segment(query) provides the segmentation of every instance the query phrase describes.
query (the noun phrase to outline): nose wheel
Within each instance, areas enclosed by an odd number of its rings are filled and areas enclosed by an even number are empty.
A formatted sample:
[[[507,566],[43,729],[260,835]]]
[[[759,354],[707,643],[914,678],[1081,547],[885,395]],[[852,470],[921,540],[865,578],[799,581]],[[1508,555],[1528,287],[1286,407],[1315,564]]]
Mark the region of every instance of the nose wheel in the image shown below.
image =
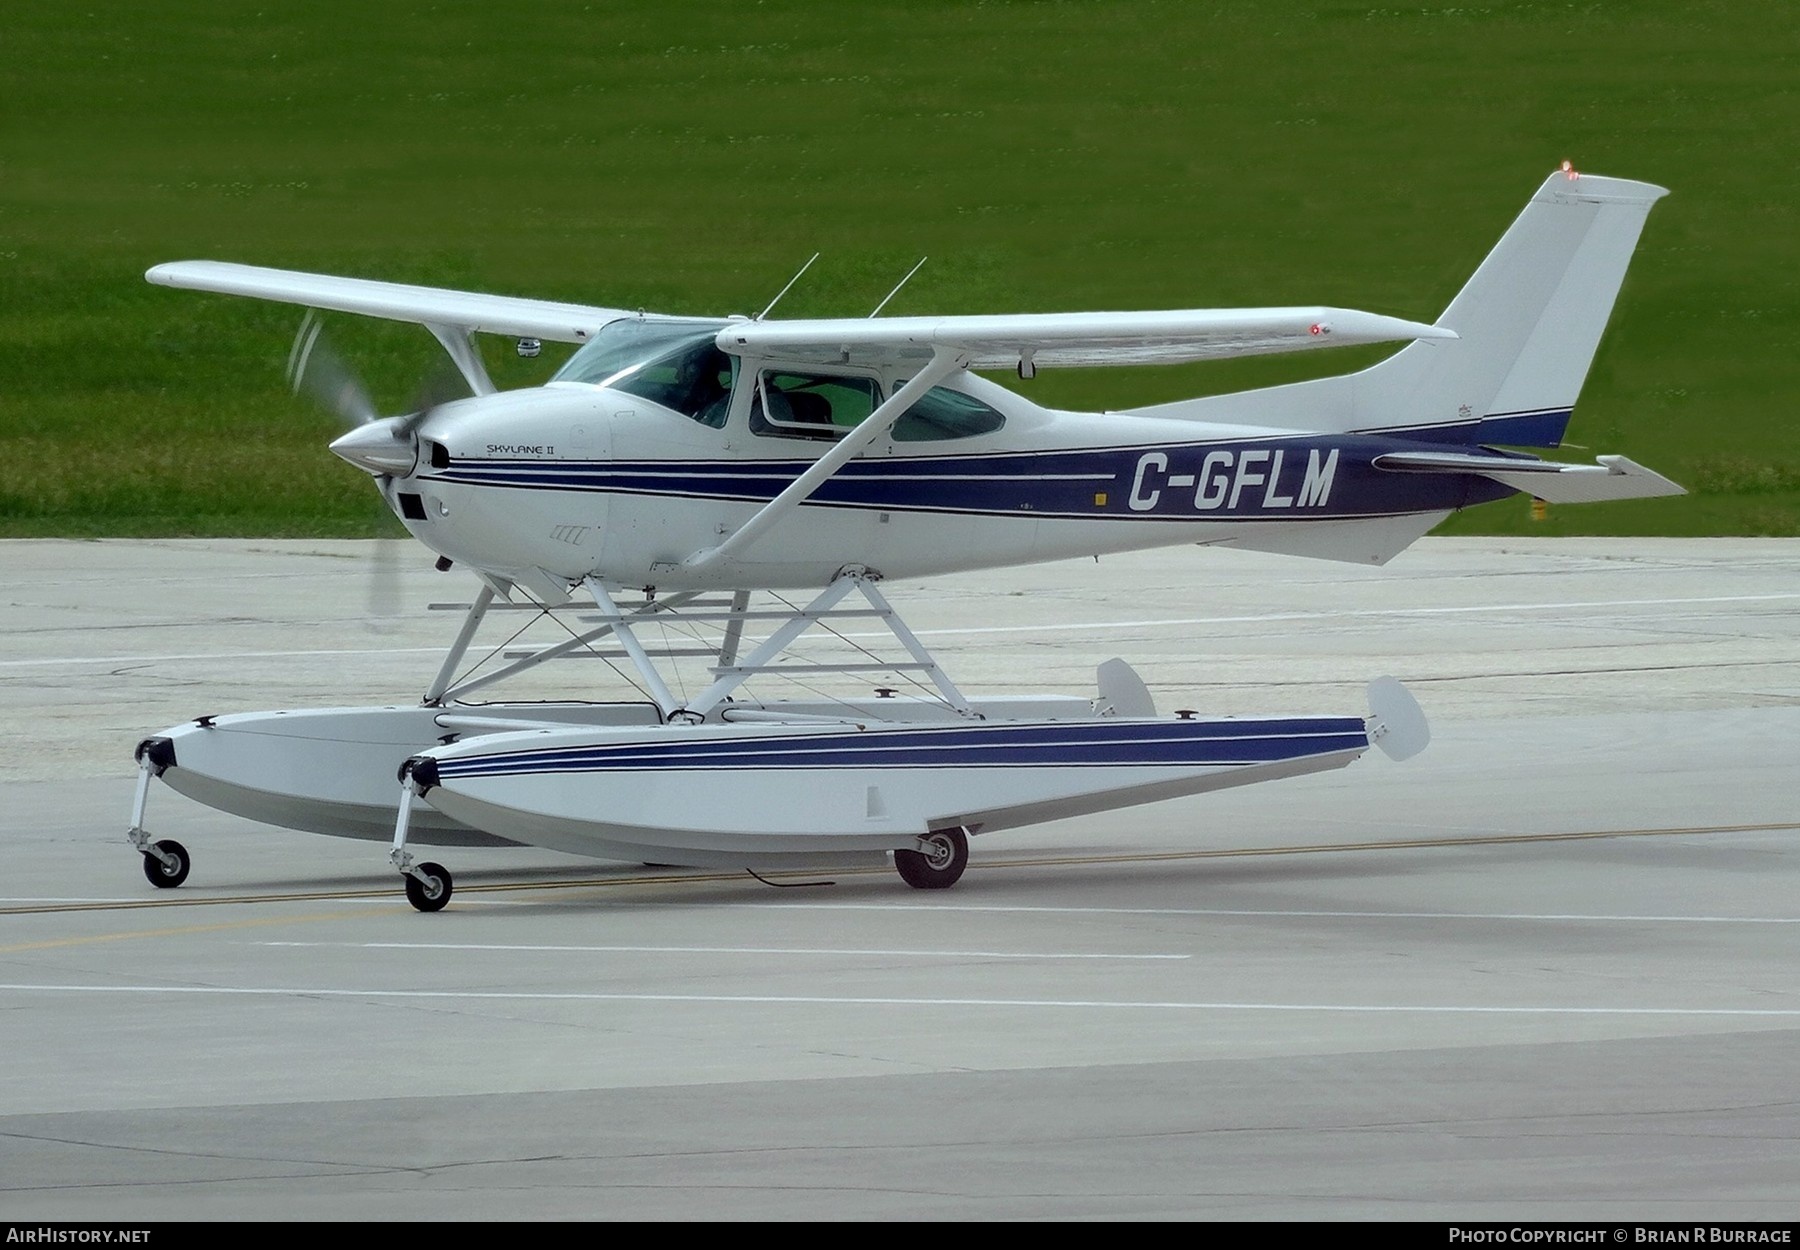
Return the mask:
[[[403,877],[405,892],[408,900],[414,908],[422,912],[433,912],[443,909],[450,899],[453,888],[453,877],[444,867],[434,862],[424,862],[409,870]]]
[[[130,825],[126,833],[127,840],[141,854],[144,874],[153,886],[166,889],[178,887],[188,878],[192,860],[185,846],[174,840],[153,840],[144,826],[150,783],[174,764],[174,754],[169,738],[150,738],[141,742],[134,753],[139,767]]]
[[[179,886],[187,879],[191,866],[191,859],[187,850],[179,842],[164,839],[154,842],[144,849],[142,859],[145,876],[151,884],[160,888],[174,888]]]
[[[404,761],[397,772],[401,788],[390,862],[401,871],[406,898],[417,911],[428,913],[442,910],[450,900],[453,890],[453,880],[449,871],[435,862],[414,863],[407,847],[411,812],[415,799],[435,783],[435,775],[429,768],[420,768],[421,760],[416,757]],[[428,759],[422,763],[433,766]]]
[[[944,889],[956,884],[968,863],[968,839],[963,829],[955,827],[931,832],[918,840],[918,850],[895,850],[894,855],[895,867],[907,884],[918,889]]]

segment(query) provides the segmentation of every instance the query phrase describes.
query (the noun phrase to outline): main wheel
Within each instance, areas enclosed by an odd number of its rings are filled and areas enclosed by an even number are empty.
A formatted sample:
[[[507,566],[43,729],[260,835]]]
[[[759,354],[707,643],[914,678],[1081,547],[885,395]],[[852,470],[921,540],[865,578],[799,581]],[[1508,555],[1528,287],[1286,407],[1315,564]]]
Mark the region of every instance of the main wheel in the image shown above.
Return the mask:
[[[188,877],[191,866],[191,860],[188,852],[180,843],[172,840],[160,840],[153,844],[154,849],[163,856],[171,857],[176,861],[173,869],[156,855],[146,853],[142,856],[144,873],[150,883],[160,888],[172,888],[180,886]]]
[[[453,879],[448,870],[433,861],[418,865],[418,870],[433,879],[434,884],[428,885],[409,872],[403,878],[407,900],[420,912],[433,912],[443,909],[450,899],[453,889]]]
[[[898,850],[894,852],[895,867],[907,884],[919,889],[945,889],[955,884],[960,878],[968,862],[968,844],[964,830],[955,827],[931,832],[922,839],[926,846],[924,851]]]

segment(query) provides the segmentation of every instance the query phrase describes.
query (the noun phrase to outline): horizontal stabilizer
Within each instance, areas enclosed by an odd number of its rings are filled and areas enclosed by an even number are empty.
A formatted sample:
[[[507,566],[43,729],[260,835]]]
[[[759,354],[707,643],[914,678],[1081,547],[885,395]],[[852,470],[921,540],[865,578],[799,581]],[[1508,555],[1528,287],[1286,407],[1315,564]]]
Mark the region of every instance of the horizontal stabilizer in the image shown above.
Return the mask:
[[[1579,503],[1678,495],[1687,493],[1682,486],[1624,456],[1600,456],[1592,466],[1517,458],[1451,453],[1396,452],[1376,456],[1372,463],[1378,469],[1395,472],[1480,475],[1551,503]]]

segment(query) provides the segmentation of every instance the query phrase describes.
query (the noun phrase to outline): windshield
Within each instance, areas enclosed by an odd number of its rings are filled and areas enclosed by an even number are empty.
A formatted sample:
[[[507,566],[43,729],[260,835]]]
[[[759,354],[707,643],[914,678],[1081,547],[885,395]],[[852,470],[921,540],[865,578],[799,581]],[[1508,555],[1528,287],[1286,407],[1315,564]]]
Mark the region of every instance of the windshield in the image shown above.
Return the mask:
[[[724,428],[737,375],[737,360],[716,348],[714,331],[710,329],[680,341],[677,346],[661,355],[612,376],[609,387],[645,399],[714,428]]]
[[[625,370],[662,356],[678,344],[703,338],[710,340],[725,323],[694,320],[656,319],[633,316],[608,323],[555,374],[551,381],[603,384]]]

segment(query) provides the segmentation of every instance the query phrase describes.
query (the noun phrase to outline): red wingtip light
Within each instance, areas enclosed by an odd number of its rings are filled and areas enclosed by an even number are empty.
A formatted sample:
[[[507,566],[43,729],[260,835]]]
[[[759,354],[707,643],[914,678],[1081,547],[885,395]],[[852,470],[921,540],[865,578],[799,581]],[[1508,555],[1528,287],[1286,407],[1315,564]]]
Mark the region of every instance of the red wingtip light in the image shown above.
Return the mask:
[[[1561,163],[1561,170],[1569,181],[1574,181],[1579,177],[1579,173],[1573,167],[1571,161],[1565,159]]]

